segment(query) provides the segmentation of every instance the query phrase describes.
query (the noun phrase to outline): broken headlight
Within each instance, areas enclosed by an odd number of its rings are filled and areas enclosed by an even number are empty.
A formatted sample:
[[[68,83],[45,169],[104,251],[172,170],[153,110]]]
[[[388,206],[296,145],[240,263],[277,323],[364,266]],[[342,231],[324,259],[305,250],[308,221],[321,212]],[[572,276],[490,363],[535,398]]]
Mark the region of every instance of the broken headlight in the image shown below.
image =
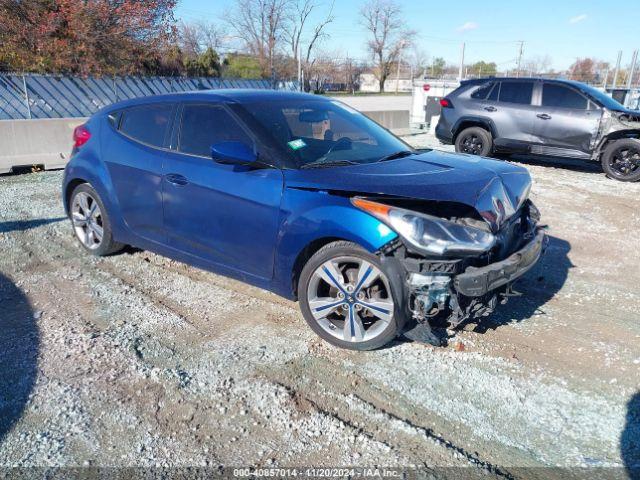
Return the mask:
[[[443,219],[412,211],[375,202],[356,197],[352,199],[352,204],[377,218],[391,228],[418,250],[428,254],[441,255],[450,254],[467,255],[480,254],[485,252],[494,246],[496,239],[492,233],[476,228],[462,225]]]

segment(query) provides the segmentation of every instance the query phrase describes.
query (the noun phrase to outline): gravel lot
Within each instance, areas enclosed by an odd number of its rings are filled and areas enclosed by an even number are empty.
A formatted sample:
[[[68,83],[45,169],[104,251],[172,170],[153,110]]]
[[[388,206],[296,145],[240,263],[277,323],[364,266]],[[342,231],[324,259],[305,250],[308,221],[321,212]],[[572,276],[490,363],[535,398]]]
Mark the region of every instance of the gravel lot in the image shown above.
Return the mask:
[[[552,470],[522,470],[518,467],[619,467],[640,461],[640,250],[638,246],[640,184],[625,184],[609,180],[594,166],[520,160],[534,176],[533,198],[550,228],[551,243],[544,259],[516,289],[524,292],[473,331],[457,332],[442,349],[401,341],[379,351],[361,353],[339,350],[322,342],[308,329],[296,305],[272,294],[136,249],[101,260],[86,256],[74,240],[60,202],[61,171],[0,177],[0,466],[367,466],[470,467],[463,472],[480,472],[499,477],[550,476]],[[434,139],[421,134],[407,139],[419,147],[432,144]],[[608,470],[624,477],[623,468]]]

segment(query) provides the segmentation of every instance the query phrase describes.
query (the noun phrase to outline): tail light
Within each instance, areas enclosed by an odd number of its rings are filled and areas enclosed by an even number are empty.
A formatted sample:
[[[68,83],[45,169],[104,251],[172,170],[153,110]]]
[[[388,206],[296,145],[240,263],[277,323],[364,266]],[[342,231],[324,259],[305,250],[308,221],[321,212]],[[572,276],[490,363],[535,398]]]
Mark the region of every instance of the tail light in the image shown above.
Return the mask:
[[[91,138],[91,134],[85,125],[80,125],[74,129],[73,136],[74,148],[78,148],[84,145]]]
[[[442,98],[439,102],[442,108],[453,108],[453,105],[450,100],[446,98]]]

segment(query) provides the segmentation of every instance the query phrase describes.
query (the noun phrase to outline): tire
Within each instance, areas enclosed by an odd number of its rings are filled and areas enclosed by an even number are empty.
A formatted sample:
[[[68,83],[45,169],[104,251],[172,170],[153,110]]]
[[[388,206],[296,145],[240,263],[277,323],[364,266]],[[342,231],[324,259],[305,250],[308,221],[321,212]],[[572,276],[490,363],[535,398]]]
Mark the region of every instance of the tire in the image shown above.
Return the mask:
[[[326,341],[341,348],[356,350],[371,350],[382,347],[394,339],[400,332],[406,319],[402,306],[402,287],[386,269],[377,256],[371,254],[356,244],[344,241],[338,241],[329,244],[317,251],[308,261],[302,270],[298,284],[298,292],[300,307],[306,321],[314,332]],[[330,279],[338,280],[337,284]]]
[[[635,182],[640,180],[640,140],[627,138],[613,141],[607,145],[602,155],[601,161],[602,167],[607,176],[616,180],[628,182]]]
[[[490,156],[493,148],[493,143],[491,133],[482,127],[470,127],[463,130],[456,136],[455,143],[455,148],[456,152],[482,156]]]
[[[71,194],[69,205],[69,215],[76,238],[85,250],[96,256],[106,256],[117,252],[123,249],[124,245],[113,240],[110,220],[104,204],[95,189],[88,184],[84,183],[76,187]]]

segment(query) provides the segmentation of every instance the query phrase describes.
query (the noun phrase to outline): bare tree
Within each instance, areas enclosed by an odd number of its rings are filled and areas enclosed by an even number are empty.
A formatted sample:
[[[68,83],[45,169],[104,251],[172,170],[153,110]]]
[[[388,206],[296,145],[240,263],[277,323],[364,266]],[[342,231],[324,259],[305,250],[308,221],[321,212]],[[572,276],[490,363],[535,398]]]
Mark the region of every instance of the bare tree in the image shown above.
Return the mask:
[[[400,6],[393,0],[370,0],[361,7],[362,23],[369,32],[371,37],[367,45],[372,55],[379,84],[380,92],[384,91],[384,86],[387,78],[390,74],[392,66],[398,61],[401,51],[412,44],[416,32],[405,29]]]
[[[543,56],[534,56],[529,58],[524,61],[523,65],[523,69],[531,75],[536,75],[545,73],[549,73],[548,72],[552,64],[552,59],[548,54]]]
[[[248,51],[257,57],[260,62],[264,75],[271,75],[274,70],[274,60],[281,45],[286,26],[288,9],[290,5],[290,0],[236,0],[234,8],[226,14],[227,20],[234,34],[243,41]]]
[[[334,19],[332,14],[334,4],[332,3],[326,15],[323,19],[309,28],[312,15],[321,5],[313,0],[298,0],[291,7],[286,29],[287,33],[287,42],[289,46],[294,63],[298,63],[298,57],[300,54],[300,61],[307,74],[307,79],[311,73],[312,60],[311,59],[314,49],[317,47],[321,40],[327,37],[326,28]],[[307,36],[307,43],[303,53],[302,45],[303,35]]]
[[[225,27],[219,22],[200,21],[196,23],[199,34],[199,39],[201,47],[205,50],[209,48],[215,51],[219,50],[223,47],[228,36],[228,33]]]

